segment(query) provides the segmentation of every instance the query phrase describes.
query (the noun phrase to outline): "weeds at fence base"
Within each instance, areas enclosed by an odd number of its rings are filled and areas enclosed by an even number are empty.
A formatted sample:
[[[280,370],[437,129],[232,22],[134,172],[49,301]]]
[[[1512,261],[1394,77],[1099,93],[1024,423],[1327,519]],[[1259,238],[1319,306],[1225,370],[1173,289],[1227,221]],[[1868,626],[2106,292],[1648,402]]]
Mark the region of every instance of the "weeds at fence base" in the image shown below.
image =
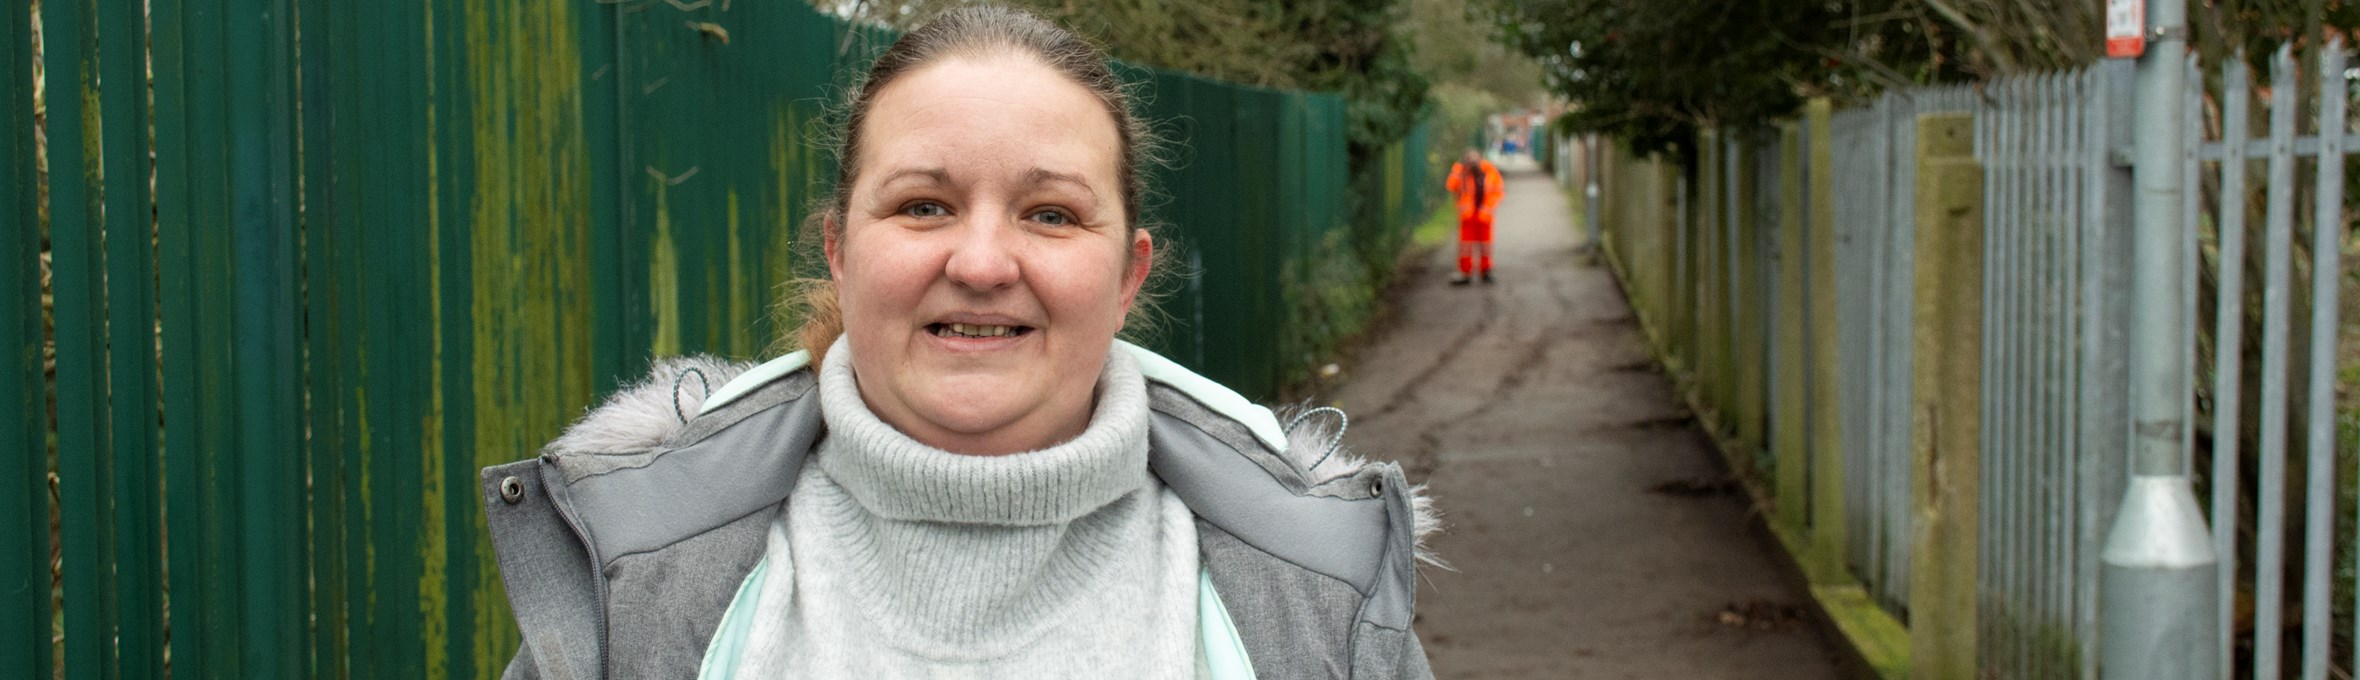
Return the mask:
[[[1303,348],[1300,362],[1282,376],[1276,403],[1296,403],[1318,397],[1340,381],[1349,378],[1350,370],[1324,371],[1327,366],[1351,367],[1362,344],[1393,326],[1402,298],[1420,279],[1435,248],[1440,247],[1456,221],[1455,208],[1446,204],[1413,231],[1410,242],[1400,250],[1388,268],[1373,268],[1365,278],[1354,278],[1348,270],[1332,265],[1313,270],[1318,283],[1304,299],[1291,302],[1314,324],[1324,323],[1329,335],[1322,338],[1293,337],[1287,346]],[[1358,258],[1332,257],[1322,259],[1338,263]]]
[[[1445,201],[1423,222],[1416,227],[1412,233],[1410,250],[1439,246],[1451,239],[1451,230],[1457,223],[1456,205]]]

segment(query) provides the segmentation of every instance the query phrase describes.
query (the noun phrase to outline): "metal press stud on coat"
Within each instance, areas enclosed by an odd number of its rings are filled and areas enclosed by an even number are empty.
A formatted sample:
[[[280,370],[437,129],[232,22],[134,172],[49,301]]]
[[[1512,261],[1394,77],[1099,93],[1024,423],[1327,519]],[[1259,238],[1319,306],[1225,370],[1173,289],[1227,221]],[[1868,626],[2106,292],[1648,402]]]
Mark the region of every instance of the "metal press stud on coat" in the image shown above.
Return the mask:
[[[520,479],[514,476],[503,477],[500,483],[500,493],[503,500],[507,503],[512,505],[521,502],[523,495],[523,486]]]

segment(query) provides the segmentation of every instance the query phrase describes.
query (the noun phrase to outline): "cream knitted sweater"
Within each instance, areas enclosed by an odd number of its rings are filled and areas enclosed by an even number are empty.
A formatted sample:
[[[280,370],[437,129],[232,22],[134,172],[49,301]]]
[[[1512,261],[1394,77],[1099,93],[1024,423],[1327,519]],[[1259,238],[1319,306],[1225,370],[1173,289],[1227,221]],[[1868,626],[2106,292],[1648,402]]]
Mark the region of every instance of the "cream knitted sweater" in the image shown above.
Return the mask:
[[[847,344],[837,343],[819,373],[826,434],[797,483],[786,511],[772,528],[759,600],[738,678],[940,677],[1193,677],[1199,672],[1197,627],[1198,547],[1192,516],[1177,497],[1153,478],[1147,467],[1149,413],[1143,376],[1127,353],[1111,352],[1098,384],[1092,420],[1079,437],[1044,450],[1005,456],[965,456],[925,446],[877,419],[858,394]]]

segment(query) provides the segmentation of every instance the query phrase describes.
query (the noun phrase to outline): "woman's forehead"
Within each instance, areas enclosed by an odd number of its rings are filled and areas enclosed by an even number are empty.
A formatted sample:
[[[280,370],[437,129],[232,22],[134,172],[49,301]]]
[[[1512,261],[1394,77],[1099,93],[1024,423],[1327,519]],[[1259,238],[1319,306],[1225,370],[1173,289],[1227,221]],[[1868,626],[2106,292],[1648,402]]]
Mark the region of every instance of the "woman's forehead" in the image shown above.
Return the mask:
[[[955,177],[991,166],[1035,180],[1042,172],[1090,178],[1098,182],[1112,181],[1122,148],[1114,117],[1097,95],[1035,58],[1009,53],[976,57],[952,57],[907,73],[878,91],[864,122],[859,145],[863,175],[879,176],[914,169],[938,170]]]

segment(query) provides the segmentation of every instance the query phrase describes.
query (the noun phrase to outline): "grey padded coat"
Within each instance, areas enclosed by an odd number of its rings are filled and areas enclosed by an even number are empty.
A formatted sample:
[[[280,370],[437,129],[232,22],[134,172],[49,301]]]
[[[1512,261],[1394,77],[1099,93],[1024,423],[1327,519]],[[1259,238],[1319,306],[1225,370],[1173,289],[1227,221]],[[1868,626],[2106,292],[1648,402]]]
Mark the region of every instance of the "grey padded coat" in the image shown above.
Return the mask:
[[[670,360],[584,417],[534,458],[482,470],[481,487],[500,570],[525,642],[505,673],[507,678],[694,678],[708,644],[741,582],[762,556],[765,536],[823,428],[815,379],[802,352],[756,366],[701,359]],[[1324,432],[1283,432],[1271,412],[1151,352],[1118,341],[1116,350],[1134,353],[1150,385],[1150,468],[1196,515],[1202,563],[1233,617],[1258,679],[1431,678],[1424,652],[1411,628],[1421,539],[1436,526],[1427,502],[1392,463],[1366,463],[1342,454],[1310,462],[1330,447]],[[697,375],[723,388],[699,396]],[[1312,441],[1290,446],[1290,435]]]

